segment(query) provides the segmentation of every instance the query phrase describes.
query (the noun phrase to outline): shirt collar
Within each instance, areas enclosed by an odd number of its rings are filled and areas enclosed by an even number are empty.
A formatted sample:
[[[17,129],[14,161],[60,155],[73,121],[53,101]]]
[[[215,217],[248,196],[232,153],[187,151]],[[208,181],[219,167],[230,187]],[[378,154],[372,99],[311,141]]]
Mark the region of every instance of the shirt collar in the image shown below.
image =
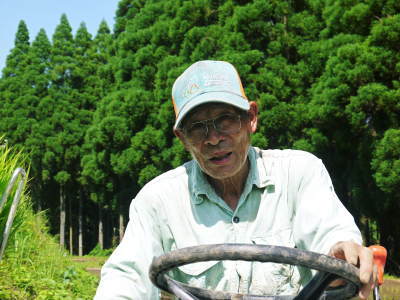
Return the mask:
[[[249,178],[247,178],[246,183],[244,190],[250,188],[254,185],[260,188],[264,188],[269,185],[274,185],[274,181],[271,177],[267,175],[267,171],[265,163],[260,149],[250,146],[248,152],[248,158],[250,162]],[[216,193],[212,187],[209,183],[205,175],[198,164],[197,161],[193,160],[191,170],[189,174],[189,181],[190,187],[194,195],[193,200],[194,204],[201,204],[204,200],[204,196],[210,199],[216,197]],[[248,185],[252,185],[249,188]]]
[[[254,162],[253,165],[257,167],[253,169],[254,179],[254,184],[259,188],[264,188],[267,186],[274,186],[275,182],[273,177],[271,173],[273,167],[271,163],[271,160],[267,161],[267,160],[263,155],[263,151],[256,147],[251,147],[251,150],[249,154],[250,160]]]

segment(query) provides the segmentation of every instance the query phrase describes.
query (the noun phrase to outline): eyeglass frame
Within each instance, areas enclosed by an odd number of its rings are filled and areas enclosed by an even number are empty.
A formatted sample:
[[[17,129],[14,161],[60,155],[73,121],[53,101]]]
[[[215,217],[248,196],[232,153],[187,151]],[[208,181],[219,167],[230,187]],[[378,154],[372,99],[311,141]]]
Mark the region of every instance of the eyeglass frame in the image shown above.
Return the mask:
[[[203,125],[204,138],[198,140],[190,138],[190,137],[187,133],[188,129],[183,125],[178,128],[188,139],[193,141],[194,142],[200,142],[204,140],[208,136],[209,132],[209,123],[212,123],[214,130],[220,134],[224,135],[227,134],[233,134],[231,133],[225,133],[220,131],[215,124],[215,120],[221,117],[221,116],[228,115],[234,116],[238,119],[239,123],[239,128],[238,128],[236,133],[240,131],[242,127],[242,120],[243,120],[248,117],[248,113],[247,111],[241,112],[236,111],[236,113],[225,113],[211,119],[202,120],[194,122],[193,122],[189,125],[193,126],[193,124],[199,123]]]

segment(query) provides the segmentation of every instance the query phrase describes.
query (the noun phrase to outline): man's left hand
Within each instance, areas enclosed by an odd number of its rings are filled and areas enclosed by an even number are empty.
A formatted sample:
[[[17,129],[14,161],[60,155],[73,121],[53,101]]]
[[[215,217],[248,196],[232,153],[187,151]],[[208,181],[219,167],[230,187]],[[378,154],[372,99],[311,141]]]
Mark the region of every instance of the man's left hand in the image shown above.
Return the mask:
[[[362,284],[360,289],[359,294],[360,299],[367,299],[370,293],[373,288],[376,281],[377,276],[377,272],[373,262],[373,254],[371,250],[356,243],[351,241],[343,241],[337,243],[333,245],[328,254],[337,258],[342,259],[360,268],[360,275],[359,277]]]

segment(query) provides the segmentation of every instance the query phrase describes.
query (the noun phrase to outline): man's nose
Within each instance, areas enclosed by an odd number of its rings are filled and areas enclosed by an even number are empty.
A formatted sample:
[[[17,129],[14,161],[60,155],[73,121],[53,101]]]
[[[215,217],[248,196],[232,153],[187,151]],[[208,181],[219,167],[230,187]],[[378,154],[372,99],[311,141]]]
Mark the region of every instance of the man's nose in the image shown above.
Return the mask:
[[[215,127],[214,123],[212,122],[211,122],[207,124],[207,132],[205,142],[212,145],[217,145],[223,138],[223,137],[218,131]]]

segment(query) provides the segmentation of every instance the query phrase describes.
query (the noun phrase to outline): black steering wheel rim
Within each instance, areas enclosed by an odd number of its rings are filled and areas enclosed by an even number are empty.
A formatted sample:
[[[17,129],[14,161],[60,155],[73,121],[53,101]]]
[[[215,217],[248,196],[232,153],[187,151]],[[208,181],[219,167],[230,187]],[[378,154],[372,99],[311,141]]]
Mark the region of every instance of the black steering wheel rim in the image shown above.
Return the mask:
[[[345,299],[356,294],[361,284],[359,280],[359,269],[352,265],[342,260],[326,255],[300,249],[269,245],[235,244],[212,244],[208,245],[202,245],[178,249],[154,258],[149,270],[149,276],[152,282],[159,288],[174,294],[177,289],[183,289],[183,293],[191,295],[184,299],[282,299],[311,299],[304,291],[308,285],[296,296],[262,296],[242,295],[233,293],[218,291],[212,291],[200,288],[196,288],[176,281],[170,278],[166,273],[173,268],[179,267],[191,263],[208,261],[235,260],[269,262],[288,264],[302,266],[320,271],[319,279],[314,279],[310,290],[315,289],[315,285],[322,284],[314,282],[323,279],[325,287],[333,280],[337,278],[344,278],[348,283],[346,287],[333,292],[336,296],[345,292],[350,294]],[[330,298],[325,296],[324,300]]]

